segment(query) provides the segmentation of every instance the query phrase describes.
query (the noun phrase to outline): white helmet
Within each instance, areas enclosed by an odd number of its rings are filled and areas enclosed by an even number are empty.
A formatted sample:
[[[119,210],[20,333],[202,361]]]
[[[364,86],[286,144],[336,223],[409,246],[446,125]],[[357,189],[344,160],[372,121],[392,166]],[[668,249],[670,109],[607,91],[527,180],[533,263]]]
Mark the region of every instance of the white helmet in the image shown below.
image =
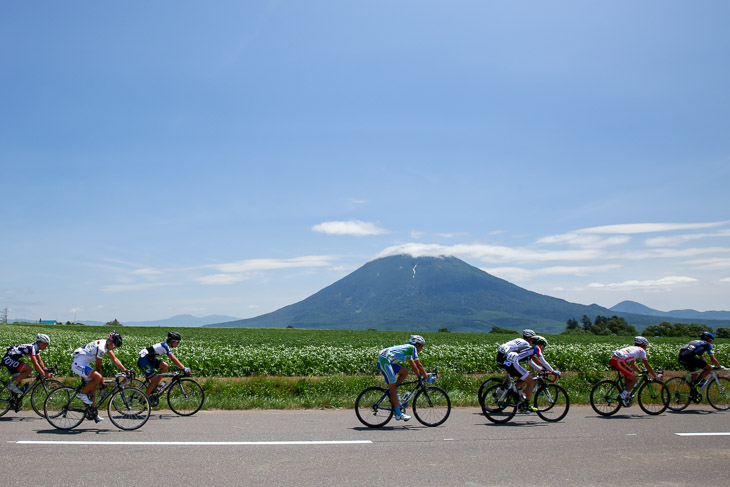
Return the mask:
[[[425,340],[422,336],[418,335],[411,335],[409,339],[409,343],[414,345],[421,344],[419,345],[423,345],[425,344]]]
[[[526,329],[522,331],[522,334],[523,338],[531,338],[536,336],[536,333],[531,329]]]
[[[50,339],[48,335],[41,333],[39,333],[36,338],[36,342],[42,342],[48,344],[50,344]]]
[[[634,339],[634,343],[636,346],[640,346],[644,347],[648,346],[649,342],[645,337],[641,336],[636,336]]]

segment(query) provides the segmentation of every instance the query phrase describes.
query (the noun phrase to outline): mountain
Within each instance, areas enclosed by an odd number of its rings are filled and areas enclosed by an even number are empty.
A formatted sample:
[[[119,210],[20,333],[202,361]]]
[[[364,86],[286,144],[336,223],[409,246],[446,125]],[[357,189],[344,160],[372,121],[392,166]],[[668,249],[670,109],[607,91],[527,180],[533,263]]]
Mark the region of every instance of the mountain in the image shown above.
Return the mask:
[[[131,322],[121,321],[122,325],[127,326],[145,326],[168,327],[198,327],[228,321],[236,320],[239,318],[223,315],[211,315],[203,317],[197,317],[186,313],[181,315],[176,315],[166,319],[147,321]],[[84,320],[78,322],[86,325],[95,326],[105,325],[105,322],[101,322]]]
[[[699,320],[703,321],[710,320],[730,320],[730,311],[708,311],[702,312],[691,309],[675,310],[665,312],[650,308],[634,301],[624,301],[610,308],[611,311],[622,312],[669,318],[691,320]]]
[[[620,315],[639,329],[657,323],[655,318],[639,314],[618,313],[594,304],[586,306],[529,291],[489,274],[454,257],[411,257],[404,254],[371,261],[345,277],[302,301],[258,317],[210,325],[222,327],[283,327],[341,329],[366,329],[432,331],[445,327],[452,331],[469,332],[489,332],[493,326],[516,329],[533,328],[545,333],[558,333],[564,330],[566,321],[571,318]]]

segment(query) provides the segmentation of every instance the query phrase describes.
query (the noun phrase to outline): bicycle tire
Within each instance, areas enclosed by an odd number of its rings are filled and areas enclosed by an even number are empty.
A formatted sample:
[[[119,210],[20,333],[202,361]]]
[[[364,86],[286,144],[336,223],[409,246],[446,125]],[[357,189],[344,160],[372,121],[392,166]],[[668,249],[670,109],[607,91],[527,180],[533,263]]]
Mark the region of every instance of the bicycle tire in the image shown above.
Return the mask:
[[[12,396],[11,391],[7,387],[7,383],[3,382],[0,385],[1,389],[0,390],[0,417],[4,415],[10,408],[10,404]]]
[[[561,420],[567,415],[570,405],[569,397],[566,390],[562,387],[556,384],[545,384],[535,392],[534,399],[534,406],[538,408],[537,414],[542,419],[548,422],[556,422]]]
[[[667,409],[670,397],[668,390],[663,382],[654,380],[644,381],[639,388],[637,394],[638,403],[640,407],[646,414],[653,415],[657,415],[662,413]]]
[[[141,390],[146,396],[146,387],[147,387],[144,382],[140,380],[135,378],[136,379],[129,379],[125,385],[124,384],[124,388],[133,388]]]
[[[484,403],[483,405],[484,397],[484,392],[490,387],[495,384],[500,383],[505,379],[501,376],[495,376],[487,379],[482,382],[478,391],[478,402],[483,409]]]
[[[730,409],[730,379],[723,377],[716,377],[707,387],[706,396],[709,404],[715,409],[724,411]]]
[[[669,396],[668,408],[673,411],[681,411],[688,407],[691,400],[690,395],[691,389],[690,385],[684,377],[675,377],[666,381],[665,383]]]
[[[48,379],[43,381],[37,381],[31,390],[30,397],[31,405],[36,414],[41,417],[44,417],[44,405],[48,394],[54,390],[65,386],[62,382],[52,379]]]
[[[488,420],[496,424],[502,424],[507,422],[515,416],[517,407],[516,405],[517,401],[513,391],[502,389],[501,384],[495,384],[487,389],[484,394],[484,404],[482,411]]]
[[[374,428],[382,427],[390,421],[393,415],[393,409],[390,402],[388,389],[374,386],[364,389],[358,396],[355,402],[355,409],[356,415],[360,422],[369,427]]]
[[[592,389],[590,395],[590,403],[594,411],[601,416],[610,416],[616,413],[621,407],[621,403],[619,397],[621,391],[617,382],[613,380],[602,380],[595,384]]]
[[[426,426],[433,427],[441,425],[448,419],[451,411],[451,403],[448,395],[442,388],[435,386],[425,386],[425,385],[417,391],[413,401],[412,409],[415,417],[420,423]]]
[[[65,430],[73,429],[83,422],[85,418],[86,405],[81,400],[77,398],[78,391],[70,387],[62,387],[52,391],[47,397],[44,403],[44,415],[49,424],[58,429]]]
[[[202,408],[205,397],[204,391],[201,385],[193,379],[187,378],[181,378],[171,385],[167,392],[167,401],[170,408],[173,412],[181,416],[190,416],[196,413]]]
[[[125,387],[120,389],[113,393],[107,405],[107,410],[110,420],[114,425],[123,430],[136,430],[145,424],[151,415],[151,412],[148,399],[142,390],[134,388],[129,388]]]

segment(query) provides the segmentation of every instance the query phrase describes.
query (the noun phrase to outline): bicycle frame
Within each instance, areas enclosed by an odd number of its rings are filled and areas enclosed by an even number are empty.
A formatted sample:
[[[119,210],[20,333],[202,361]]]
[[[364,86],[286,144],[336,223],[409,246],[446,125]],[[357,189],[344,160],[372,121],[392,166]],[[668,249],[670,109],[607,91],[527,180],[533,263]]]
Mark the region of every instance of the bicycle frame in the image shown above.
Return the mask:
[[[47,379],[35,373],[27,378],[32,380],[21,385],[21,394],[14,393],[8,389],[10,396],[6,398],[0,399],[0,404],[4,403],[8,406],[0,405],[0,415],[4,414],[8,409],[12,409],[16,412],[20,412],[25,397],[30,394],[33,395],[34,391],[39,387],[43,387],[46,394],[50,391],[47,385],[48,380],[62,384],[54,379]],[[0,381],[4,390],[10,384],[13,380],[12,375],[8,381]],[[48,372],[53,373],[57,372],[57,366],[44,369]],[[41,413],[34,402],[33,407],[37,414],[42,415],[42,411]]]

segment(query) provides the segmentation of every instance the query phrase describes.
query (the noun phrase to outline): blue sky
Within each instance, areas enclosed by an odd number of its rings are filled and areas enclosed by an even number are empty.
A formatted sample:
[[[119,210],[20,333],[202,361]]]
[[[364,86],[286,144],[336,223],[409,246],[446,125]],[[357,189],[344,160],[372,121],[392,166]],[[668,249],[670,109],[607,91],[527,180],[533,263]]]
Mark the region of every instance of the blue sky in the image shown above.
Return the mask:
[[[525,288],[578,303],[611,306],[628,298],[658,309],[729,309],[730,281],[730,35],[728,2],[495,2],[175,1],[107,3],[77,2],[5,2],[0,8],[0,75],[4,95],[0,111],[0,173],[3,181],[0,302],[12,318],[142,321],[165,318],[176,314],[257,316],[305,298],[379,256],[406,251],[418,255],[452,255]]]

